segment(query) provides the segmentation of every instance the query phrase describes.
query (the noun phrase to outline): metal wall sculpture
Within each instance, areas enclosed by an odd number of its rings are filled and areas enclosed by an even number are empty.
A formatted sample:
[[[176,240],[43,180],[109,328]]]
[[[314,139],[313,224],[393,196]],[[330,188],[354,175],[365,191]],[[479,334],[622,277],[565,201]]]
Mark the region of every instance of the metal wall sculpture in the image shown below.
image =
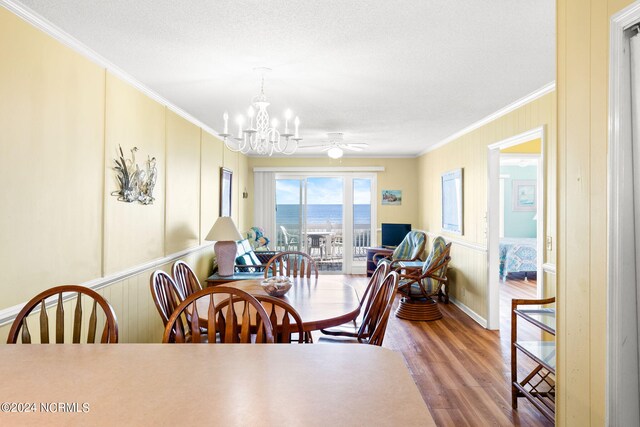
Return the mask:
[[[131,149],[131,159],[125,159],[122,148],[119,146],[120,157],[114,160],[116,165],[112,168],[117,172],[117,182],[119,186],[119,190],[112,192],[111,195],[117,196],[119,201],[131,203],[136,201],[145,205],[152,204],[154,200],[153,191],[157,178],[156,157],[148,157],[145,169],[141,169],[135,160],[135,153],[139,150],[136,146]]]

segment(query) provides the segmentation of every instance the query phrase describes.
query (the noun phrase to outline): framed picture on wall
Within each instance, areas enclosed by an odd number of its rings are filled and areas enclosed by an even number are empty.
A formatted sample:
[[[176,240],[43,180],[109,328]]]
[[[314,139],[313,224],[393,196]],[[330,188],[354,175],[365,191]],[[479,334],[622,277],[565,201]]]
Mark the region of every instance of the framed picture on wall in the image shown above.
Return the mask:
[[[534,211],[537,209],[536,191],[536,180],[512,180],[512,210],[517,212]]]
[[[219,216],[231,216],[232,196],[232,174],[233,176],[232,170],[222,167],[220,169],[220,209]]]
[[[442,198],[441,202],[442,210],[442,230],[461,235],[463,234],[463,170],[460,168],[442,174],[441,179],[441,184]]]

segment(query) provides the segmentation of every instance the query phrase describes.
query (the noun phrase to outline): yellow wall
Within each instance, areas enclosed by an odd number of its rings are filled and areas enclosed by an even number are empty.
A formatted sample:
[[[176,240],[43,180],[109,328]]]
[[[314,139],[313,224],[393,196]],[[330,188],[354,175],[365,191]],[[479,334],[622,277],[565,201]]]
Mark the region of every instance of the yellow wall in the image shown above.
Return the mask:
[[[499,150],[501,153],[506,154],[516,153],[519,154],[537,154],[541,153],[541,146],[542,142],[540,138],[538,138],[533,140],[529,141],[507,148]]]
[[[556,97],[554,92],[543,96],[477,129],[466,134],[444,146],[420,157],[418,161],[419,207],[419,224],[424,230],[453,239],[452,252],[451,295],[483,318],[487,318],[487,256],[486,239],[487,183],[488,173],[487,169],[488,145],[492,144],[540,126],[546,125],[545,167],[546,171],[545,196],[546,210],[545,233],[555,241],[556,231],[555,199],[556,125]],[[441,232],[441,197],[440,180],[443,173],[457,168],[463,168],[463,228],[464,234],[460,236]],[[544,262],[555,264],[555,244],[552,249],[544,253]],[[545,273],[546,286],[555,287],[553,274]]]
[[[0,289],[0,310],[22,304],[42,290],[60,284],[81,283],[122,272],[186,249],[196,250],[186,257],[202,279],[210,270],[212,247],[197,249],[218,216],[220,166],[227,166],[234,171],[233,216],[240,228],[251,222],[246,201],[240,202],[240,185],[247,182],[247,159],[223,148],[222,142],[87,59],[31,26],[5,9],[0,7],[0,157],[4,161],[0,173],[0,269],[3,273]],[[113,305],[119,320],[121,342],[159,342],[159,318],[151,298],[148,281],[151,271],[145,271],[108,285],[100,290]],[[137,146],[136,160],[142,167],[148,155],[156,156],[158,173],[153,205],[119,202],[111,193],[117,189],[113,167],[119,144],[129,159],[131,147]],[[4,342],[9,325],[0,326],[0,342]],[[159,267],[168,270],[170,263]]]
[[[299,167],[303,166],[310,167],[350,167],[383,166],[386,171],[377,173],[377,190],[376,199],[378,229],[383,222],[411,223],[415,229],[419,227],[418,212],[418,174],[416,158],[345,158],[334,160],[327,157],[317,158],[289,158],[248,157],[249,183],[247,189],[251,188],[249,199],[252,199],[253,189],[253,175],[252,171],[254,167]],[[381,190],[403,190],[401,206],[389,205],[381,205]],[[247,205],[248,210],[254,209],[250,201]],[[377,240],[380,242],[380,235]]]
[[[558,326],[558,403],[557,424],[563,426],[604,425],[605,417],[607,262],[607,175],[609,22],[611,15],[630,4],[631,0],[559,0],[557,6],[558,174]]]

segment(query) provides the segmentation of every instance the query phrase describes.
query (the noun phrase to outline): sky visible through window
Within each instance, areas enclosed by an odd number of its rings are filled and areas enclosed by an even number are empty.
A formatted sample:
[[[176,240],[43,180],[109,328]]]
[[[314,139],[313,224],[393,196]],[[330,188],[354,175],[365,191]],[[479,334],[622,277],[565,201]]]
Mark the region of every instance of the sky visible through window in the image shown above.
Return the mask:
[[[330,204],[337,205],[342,204],[343,198],[343,179],[334,177],[321,177],[317,178],[307,178],[307,200],[308,204]],[[300,181],[293,179],[278,179],[276,182],[276,200],[277,204],[300,204]],[[354,179],[354,204],[371,204],[370,179]]]

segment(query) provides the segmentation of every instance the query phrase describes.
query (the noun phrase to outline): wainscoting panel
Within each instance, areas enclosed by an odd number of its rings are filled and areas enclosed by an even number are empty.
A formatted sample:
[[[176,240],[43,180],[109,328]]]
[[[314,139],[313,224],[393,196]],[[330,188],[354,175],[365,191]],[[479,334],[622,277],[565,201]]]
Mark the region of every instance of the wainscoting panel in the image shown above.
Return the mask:
[[[118,320],[119,332],[119,343],[157,343],[161,342],[164,329],[150,292],[149,279],[155,268],[136,274],[97,290],[113,306]],[[209,274],[213,255],[213,247],[208,247],[180,258],[189,264],[195,271],[202,283]],[[75,304],[75,298],[64,303],[65,315],[65,335],[70,341]],[[28,317],[28,324],[32,337],[39,337],[39,311]],[[48,309],[50,325],[50,338],[54,341],[55,321],[55,306]],[[88,303],[83,298],[83,325],[87,325],[91,309]],[[0,343],[5,343],[11,324],[0,326]],[[169,273],[173,262],[162,265],[157,268]],[[98,320],[100,326],[104,323],[104,319],[101,315]],[[82,334],[87,334],[85,329]]]
[[[450,283],[450,295],[481,317],[487,319],[486,302],[487,296],[486,291],[488,287],[487,282],[488,273],[487,268],[487,252],[474,248],[454,243],[452,243],[450,268],[448,275]]]

